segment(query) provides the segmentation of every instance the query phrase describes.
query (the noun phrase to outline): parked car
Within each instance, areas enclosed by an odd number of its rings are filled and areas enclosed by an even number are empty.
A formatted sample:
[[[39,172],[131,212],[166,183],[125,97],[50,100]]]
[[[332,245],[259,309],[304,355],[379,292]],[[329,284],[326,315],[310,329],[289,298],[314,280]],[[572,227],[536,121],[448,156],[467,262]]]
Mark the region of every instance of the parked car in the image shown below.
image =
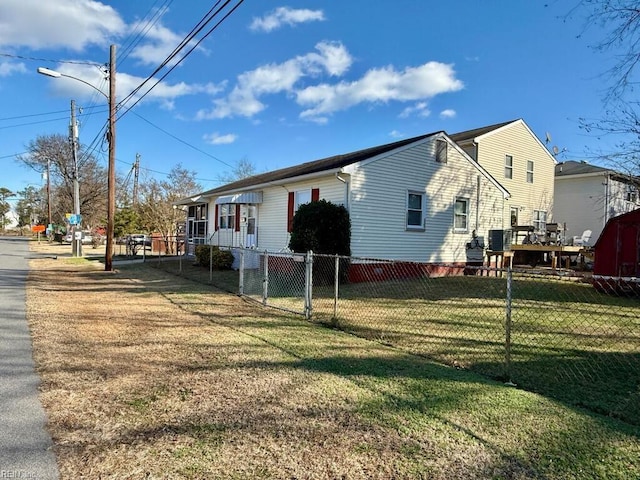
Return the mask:
[[[134,235],[129,235],[127,238],[127,243],[133,245],[142,245],[150,247],[151,245],[151,237],[143,234],[132,234]]]
[[[91,233],[89,232],[84,232],[83,230],[81,240],[82,244],[91,244],[93,241],[93,237]],[[72,243],[74,236],[73,238],[73,233],[67,233],[63,238],[63,242],[68,243]]]

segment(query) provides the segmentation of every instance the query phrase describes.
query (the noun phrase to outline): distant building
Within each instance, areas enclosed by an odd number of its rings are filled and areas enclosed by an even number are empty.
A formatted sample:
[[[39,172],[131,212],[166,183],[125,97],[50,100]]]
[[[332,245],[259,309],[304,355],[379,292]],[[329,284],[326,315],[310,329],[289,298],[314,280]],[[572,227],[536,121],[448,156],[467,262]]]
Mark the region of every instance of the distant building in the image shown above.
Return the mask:
[[[638,193],[638,187],[640,179],[623,175],[611,169],[593,165],[583,161],[566,161],[555,165],[555,184],[554,219],[559,223],[565,223],[568,230],[568,236],[581,236],[584,231],[591,230],[591,238],[588,244],[593,246],[600,235],[607,222],[612,218],[634,210],[640,208],[640,199]]]

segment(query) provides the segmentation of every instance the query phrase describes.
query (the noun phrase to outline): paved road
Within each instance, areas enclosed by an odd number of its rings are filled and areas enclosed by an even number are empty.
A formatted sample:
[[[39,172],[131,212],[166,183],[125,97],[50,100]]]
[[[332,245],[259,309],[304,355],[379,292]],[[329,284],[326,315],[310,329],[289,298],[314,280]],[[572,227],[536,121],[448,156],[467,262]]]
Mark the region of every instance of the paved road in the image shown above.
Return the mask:
[[[50,436],[45,429],[46,416],[38,397],[39,378],[35,372],[30,335],[26,321],[25,290],[29,254],[28,243],[25,239],[13,237],[0,237],[0,479],[58,479],[59,476]]]

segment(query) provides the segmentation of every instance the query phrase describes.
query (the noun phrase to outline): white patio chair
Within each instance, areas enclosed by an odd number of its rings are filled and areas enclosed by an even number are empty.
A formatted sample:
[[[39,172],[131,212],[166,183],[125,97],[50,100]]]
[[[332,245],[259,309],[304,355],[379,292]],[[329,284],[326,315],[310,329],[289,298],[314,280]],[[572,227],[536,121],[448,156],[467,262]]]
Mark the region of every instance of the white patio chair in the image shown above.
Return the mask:
[[[583,236],[574,236],[573,239],[573,245],[576,246],[587,246],[589,243],[592,234],[592,230],[585,230],[582,235]]]

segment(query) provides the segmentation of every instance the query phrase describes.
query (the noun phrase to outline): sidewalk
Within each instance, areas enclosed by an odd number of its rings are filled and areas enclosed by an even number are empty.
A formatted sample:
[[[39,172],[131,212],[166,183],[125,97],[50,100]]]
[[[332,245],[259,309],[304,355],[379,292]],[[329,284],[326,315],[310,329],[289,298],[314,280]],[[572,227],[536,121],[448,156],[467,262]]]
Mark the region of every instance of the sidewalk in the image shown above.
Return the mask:
[[[25,298],[25,288],[28,269],[29,246],[27,240],[14,237],[0,237],[0,330],[0,478],[27,479],[58,479],[59,476],[51,439],[45,428],[46,416],[38,397],[39,378],[35,371],[30,333],[26,321]]]

